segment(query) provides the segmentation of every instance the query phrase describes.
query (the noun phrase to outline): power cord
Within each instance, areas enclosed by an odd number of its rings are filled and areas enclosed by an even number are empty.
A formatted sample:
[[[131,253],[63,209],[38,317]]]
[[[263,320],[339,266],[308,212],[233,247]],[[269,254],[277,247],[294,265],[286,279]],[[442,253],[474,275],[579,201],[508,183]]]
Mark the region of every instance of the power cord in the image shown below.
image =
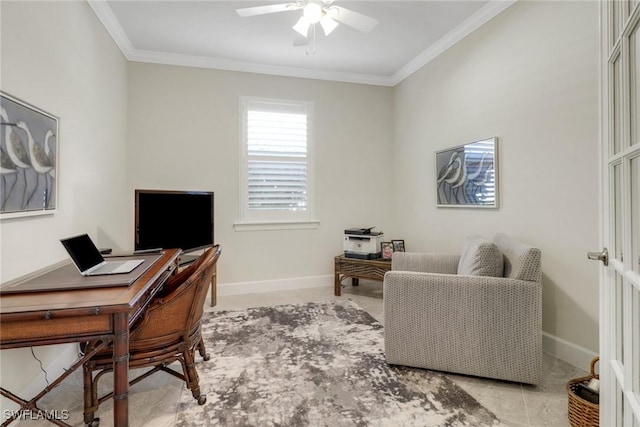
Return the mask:
[[[46,383],[47,383],[47,387],[49,387],[50,383],[49,384],[48,376],[47,372],[43,367],[42,361],[36,357],[33,347],[30,347],[31,352],[35,360],[38,361],[41,370],[44,374]]]

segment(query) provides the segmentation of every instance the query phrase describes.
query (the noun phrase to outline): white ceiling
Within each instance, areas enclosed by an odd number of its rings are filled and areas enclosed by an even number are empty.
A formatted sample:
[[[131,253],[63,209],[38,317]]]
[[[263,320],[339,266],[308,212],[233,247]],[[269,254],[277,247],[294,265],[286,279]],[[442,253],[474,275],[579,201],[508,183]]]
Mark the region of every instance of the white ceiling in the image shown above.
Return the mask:
[[[284,3],[288,1],[262,1],[236,0],[232,1],[104,0],[88,0],[91,7],[129,60],[191,66],[393,86],[512,4],[514,0],[456,0],[370,1],[336,0],[335,4],[378,19],[379,23],[370,33],[362,33],[341,23],[330,36],[325,36],[319,27],[316,33],[315,53],[306,53],[306,47],[292,45],[296,34],[292,27],[303,12],[298,10],[242,18],[234,11],[239,8]]]

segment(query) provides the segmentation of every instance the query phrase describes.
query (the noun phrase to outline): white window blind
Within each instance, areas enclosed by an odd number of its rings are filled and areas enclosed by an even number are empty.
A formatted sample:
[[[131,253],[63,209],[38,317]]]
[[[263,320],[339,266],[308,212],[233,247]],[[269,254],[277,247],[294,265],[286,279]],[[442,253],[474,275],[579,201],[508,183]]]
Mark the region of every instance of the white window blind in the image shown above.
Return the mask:
[[[310,219],[312,205],[311,200],[310,124],[310,104],[282,101],[255,99],[244,99],[243,104],[243,147],[241,171],[242,194],[241,199],[241,221],[302,221]]]

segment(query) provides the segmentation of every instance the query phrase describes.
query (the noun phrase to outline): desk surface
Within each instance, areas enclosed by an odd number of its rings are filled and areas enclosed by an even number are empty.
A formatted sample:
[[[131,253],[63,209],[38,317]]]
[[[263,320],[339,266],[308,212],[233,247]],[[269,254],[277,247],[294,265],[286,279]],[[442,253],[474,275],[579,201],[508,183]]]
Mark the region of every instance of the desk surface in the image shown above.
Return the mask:
[[[118,257],[116,261],[121,261],[137,259],[143,259],[142,263],[129,273],[91,276],[83,276],[74,265],[70,261],[52,270],[48,269],[45,273],[4,284],[0,288],[0,297],[11,293],[44,292],[58,291],[120,286],[127,287],[140,277],[160,259],[161,254],[147,255]]]
[[[6,344],[4,323],[11,320],[48,319],[61,316],[68,317],[102,314],[112,314],[118,312],[129,313],[141,300],[149,290],[152,285],[168,270],[172,270],[175,266],[180,249],[165,250],[161,257],[132,284],[127,287],[111,287],[88,289],[60,290],[47,292],[3,294],[0,297],[0,326],[3,331],[2,344]]]

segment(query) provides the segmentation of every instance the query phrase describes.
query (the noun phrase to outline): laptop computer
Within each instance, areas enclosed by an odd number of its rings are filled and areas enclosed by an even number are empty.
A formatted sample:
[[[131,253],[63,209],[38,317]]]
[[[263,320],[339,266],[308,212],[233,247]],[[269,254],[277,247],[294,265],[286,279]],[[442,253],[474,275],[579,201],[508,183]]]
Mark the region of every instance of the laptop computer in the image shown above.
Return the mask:
[[[141,264],[145,260],[141,259],[118,261],[105,261],[95,245],[86,233],[81,235],[61,240],[61,242],[69,254],[75,265],[83,276],[91,276],[129,273]]]

